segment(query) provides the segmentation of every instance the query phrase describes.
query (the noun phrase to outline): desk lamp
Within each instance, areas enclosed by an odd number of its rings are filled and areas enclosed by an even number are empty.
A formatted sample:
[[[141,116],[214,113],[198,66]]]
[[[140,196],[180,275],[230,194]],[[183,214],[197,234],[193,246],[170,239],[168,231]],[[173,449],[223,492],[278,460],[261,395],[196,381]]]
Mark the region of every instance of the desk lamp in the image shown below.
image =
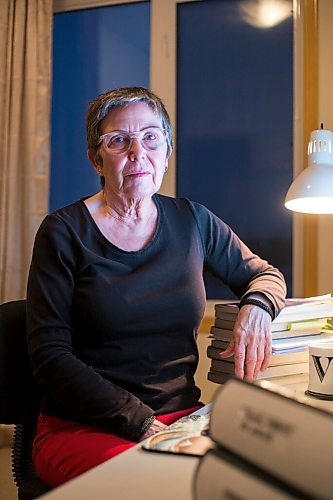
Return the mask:
[[[311,132],[310,141],[308,145],[308,167],[301,172],[292,183],[287,193],[285,200],[285,207],[291,210],[298,212],[316,214],[333,214],[333,132],[329,130],[325,130],[322,123],[321,128]]]

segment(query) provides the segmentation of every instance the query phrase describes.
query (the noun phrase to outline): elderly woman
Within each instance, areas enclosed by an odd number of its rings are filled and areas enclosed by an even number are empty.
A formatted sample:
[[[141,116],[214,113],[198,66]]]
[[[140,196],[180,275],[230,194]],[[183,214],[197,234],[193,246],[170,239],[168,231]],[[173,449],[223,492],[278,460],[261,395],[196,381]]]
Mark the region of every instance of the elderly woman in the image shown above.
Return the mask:
[[[222,221],[203,206],[186,199],[176,199],[156,194],[161,185],[172,149],[170,120],[161,100],[146,88],[118,88],[98,96],[90,105],[87,116],[88,157],[102,181],[101,191],[53,213],[45,218],[36,237],[29,279],[27,304],[29,353],[35,378],[45,391],[34,448],[35,465],[41,478],[51,486],[58,485],[134,445],[200,406],[200,391],[193,380],[198,360],[196,333],[205,310],[204,266],[227,284],[240,299],[240,310],[231,345],[223,356],[235,355],[236,375],[251,380],[268,365],[271,352],[270,323],[284,304],[285,284],[280,272],[252,253]]]

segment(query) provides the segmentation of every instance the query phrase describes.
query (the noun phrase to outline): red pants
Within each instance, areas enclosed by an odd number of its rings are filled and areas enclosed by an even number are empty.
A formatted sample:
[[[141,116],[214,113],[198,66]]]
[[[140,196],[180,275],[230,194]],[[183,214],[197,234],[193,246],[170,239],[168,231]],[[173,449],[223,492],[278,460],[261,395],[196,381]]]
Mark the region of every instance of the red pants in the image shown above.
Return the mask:
[[[39,418],[37,433],[34,443],[33,458],[39,477],[48,485],[54,487],[59,485],[138,444],[101,430],[96,426],[83,425],[79,423],[41,414]],[[162,423],[169,425],[184,416],[196,411],[200,406],[170,414],[161,415],[156,417]]]

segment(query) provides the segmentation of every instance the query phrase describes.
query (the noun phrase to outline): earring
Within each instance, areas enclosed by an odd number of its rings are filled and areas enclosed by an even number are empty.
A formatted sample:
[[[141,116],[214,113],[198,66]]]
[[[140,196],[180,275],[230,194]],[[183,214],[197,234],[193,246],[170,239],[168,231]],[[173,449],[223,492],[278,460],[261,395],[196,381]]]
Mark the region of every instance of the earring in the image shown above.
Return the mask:
[[[168,164],[166,164],[165,169],[165,173],[168,169]]]

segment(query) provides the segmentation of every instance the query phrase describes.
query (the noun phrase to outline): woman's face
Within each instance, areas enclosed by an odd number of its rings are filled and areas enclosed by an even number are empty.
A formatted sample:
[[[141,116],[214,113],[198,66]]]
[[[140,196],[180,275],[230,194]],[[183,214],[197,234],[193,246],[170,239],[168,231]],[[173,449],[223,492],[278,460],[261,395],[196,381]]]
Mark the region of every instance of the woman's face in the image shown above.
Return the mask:
[[[105,179],[105,189],[109,192],[128,199],[150,197],[159,190],[167,164],[167,145],[166,140],[156,149],[145,149],[137,135],[133,135],[129,150],[118,153],[110,151],[103,142],[99,148],[100,161],[98,169]],[[147,128],[152,127],[162,128],[162,120],[147,104],[140,102],[112,109],[102,122],[102,134],[117,132],[137,133],[141,131],[141,136]],[[120,139],[115,134],[116,142]]]

